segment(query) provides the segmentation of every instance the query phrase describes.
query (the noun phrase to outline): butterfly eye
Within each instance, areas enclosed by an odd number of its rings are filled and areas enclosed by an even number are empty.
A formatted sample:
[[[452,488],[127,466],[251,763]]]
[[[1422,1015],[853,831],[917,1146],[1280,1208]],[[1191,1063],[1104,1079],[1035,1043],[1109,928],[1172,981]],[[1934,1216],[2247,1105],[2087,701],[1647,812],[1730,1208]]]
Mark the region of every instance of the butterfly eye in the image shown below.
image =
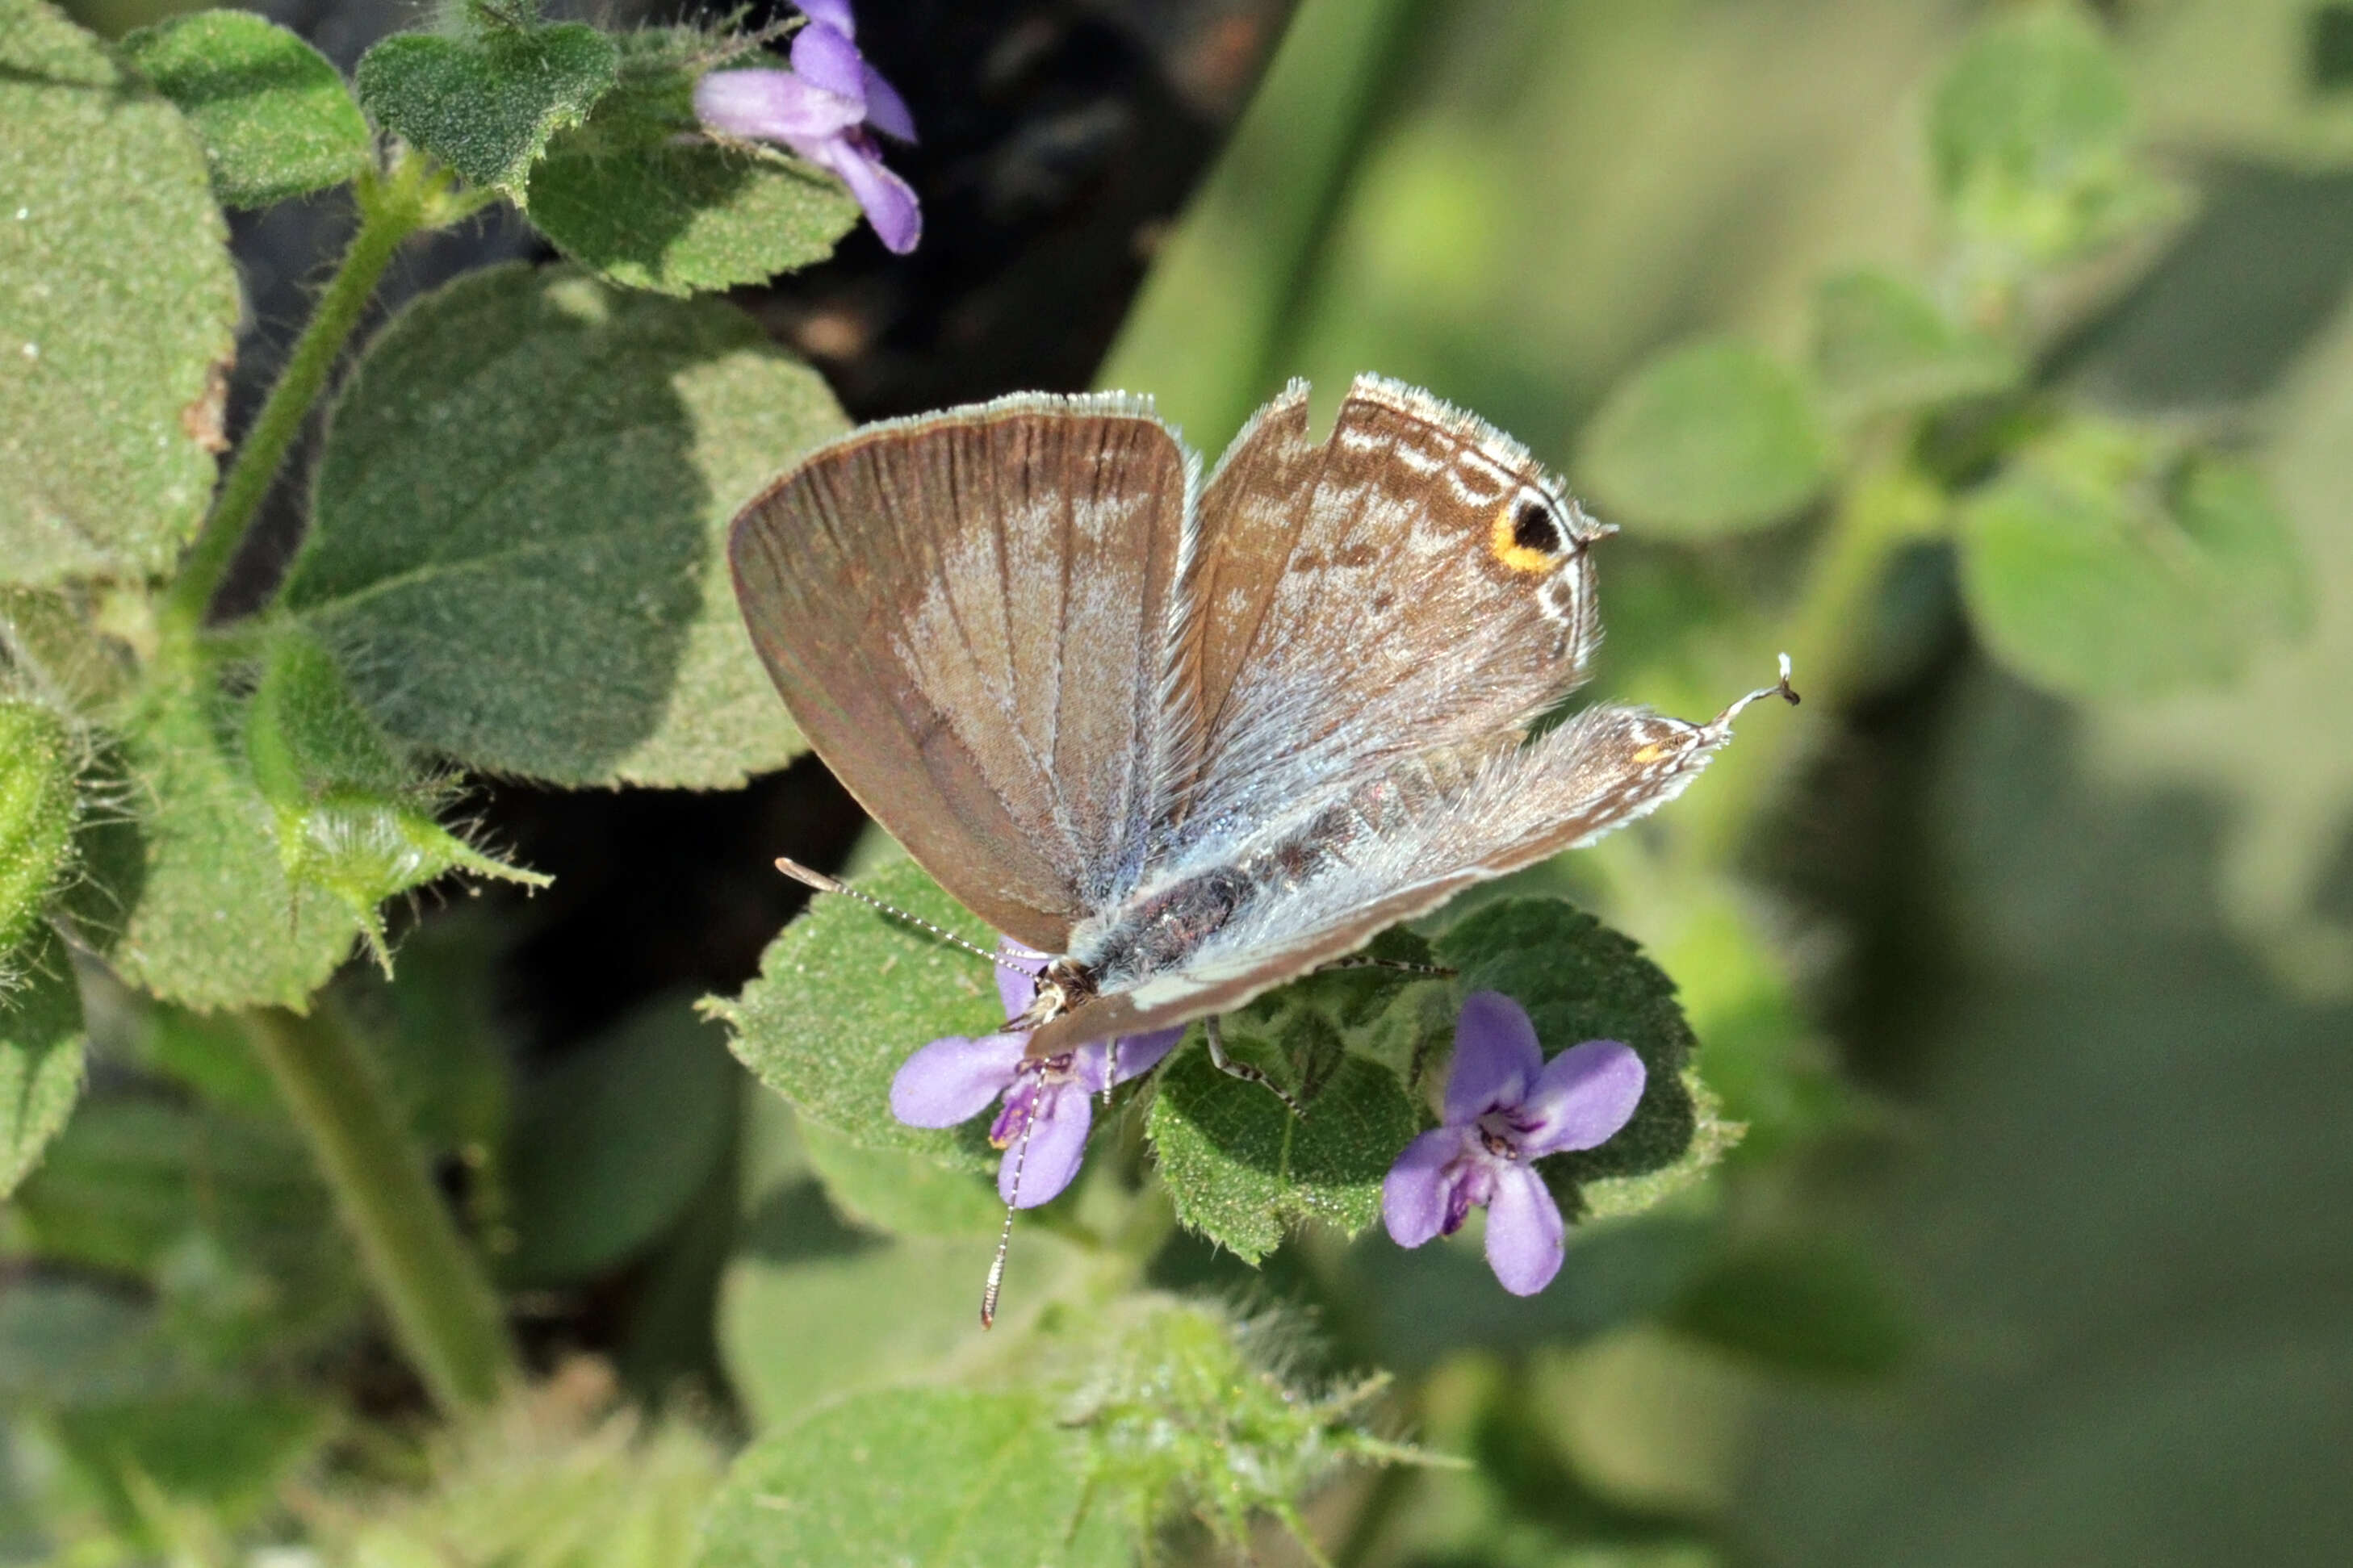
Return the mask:
[[[1489,549],[1493,557],[1514,573],[1548,574],[1570,548],[1570,540],[1554,508],[1541,498],[1525,492],[1494,513]]]
[[[1524,499],[1518,502],[1513,516],[1512,542],[1517,548],[1550,555],[1558,553],[1565,547],[1560,526],[1548,507],[1534,499]]]

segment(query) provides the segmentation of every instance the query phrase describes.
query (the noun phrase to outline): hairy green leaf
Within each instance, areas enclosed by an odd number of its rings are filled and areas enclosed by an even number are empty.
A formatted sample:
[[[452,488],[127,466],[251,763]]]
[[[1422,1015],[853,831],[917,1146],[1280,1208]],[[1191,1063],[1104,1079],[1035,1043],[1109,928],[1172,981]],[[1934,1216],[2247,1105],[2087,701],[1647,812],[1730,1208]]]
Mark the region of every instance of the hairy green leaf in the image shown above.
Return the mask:
[[[929,1040],[951,1034],[987,1035],[1005,1020],[989,964],[848,898],[819,898],[781,933],[764,955],[761,973],[736,999],[706,1004],[734,1030],[733,1051],[762,1081],[806,1114],[862,1147],[909,1151],[974,1170],[994,1170],[997,1160],[972,1127],[959,1132],[907,1128],[891,1116],[888,1096],[891,1080],[904,1059]],[[887,864],[858,884],[863,891],[987,948],[996,938],[908,859]]]
[[[265,1003],[301,1009],[349,951],[357,925],[346,907],[323,892],[303,891],[290,882],[280,860],[275,814],[252,780],[215,696],[168,684],[156,689],[125,726],[121,742],[132,775],[133,816],[129,823],[101,826],[92,836],[90,858],[98,896],[80,900],[82,932],[128,980],[160,997],[201,1011]]]
[[[71,867],[78,809],[75,748],[68,727],[58,715],[35,703],[0,699],[0,999],[17,970],[19,949],[28,942],[52,892]]]
[[[1815,395],[1802,380],[1758,349],[1734,340],[1713,340],[1686,345],[1649,361],[1611,393],[1583,434],[1580,469],[1599,505],[1656,536],[1696,540],[1760,529],[1786,517],[1819,494],[1831,475],[1834,454]]]
[[[1125,1515],[1133,1535],[1145,1541],[1164,1520],[1185,1512],[1201,1520],[1224,1545],[1241,1550],[1258,1515],[1273,1514],[1302,1542],[1312,1542],[1295,1505],[1307,1492],[1348,1460],[1388,1462],[1421,1458],[1414,1450],[1379,1441],[1360,1425],[1361,1412],[1387,1380],[1379,1377],[1327,1393],[1297,1386],[1280,1373],[1301,1360],[1301,1336],[1280,1317],[1244,1319],[1211,1304],[1164,1300],[1151,1303],[1136,1321],[1125,1326],[1106,1362],[1092,1374],[1081,1406],[1063,1418],[1089,1436],[1091,1484]]]
[[[1381,1181],[1397,1156],[1420,1128],[1416,1110],[1395,1073],[1368,1058],[1345,1054],[1335,1029],[1313,1011],[1285,1010],[1276,1022],[1256,1005],[1222,1020],[1228,1054],[1268,1072],[1303,1100],[1306,1114],[1296,1117],[1262,1085],[1239,1080],[1217,1069],[1193,1031],[1192,1043],[1163,1070],[1146,1122],[1157,1163],[1182,1223],[1252,1263],[1277,1248],[1290,1226],[1314,1218],[1353,1236],[1379,1218]]]
[[[651,29],[622,37],[623,78],[582,126],[556,136],[530,178],[525,214],[568,258],[619,284],[676,295],[754,283],[823,260],[860,218],[859,205],[836,178],[778,152],[721,146],[701,135],[690,104],[693,73],[708,65],[711,40],[691,29]]]
[[[835,1205],[849,1220],[873,1230],[907,1237],[993,1237],[998,1231],[1005,1209],[991,1177],[913,1152],[863,1146],[819,1123],[804,1118],[798,1122],[803,1152]]]
[[[567,269],[508,266],[470,274],[412,305],[376,339],[336,405],[317,475],[313,529],[285,598],[340,653],[355,693],[393,735],[477,767],[563,783],[727,786],[786,761],[802,748],[754,651],[729,584],[723,534],[734,511],[782,467],[847,424],[818,375],[767,342],[746,317],[719,301],[685,303],[615,291]]]
[[[641,1249],[671,1224],[705,1184],[725,1151],[735,1104],[735,1068],[714,1026],[697,1019],[683,995],[650,1001],[524,1088],[517,1106],[505,1165],[516,1247],[503,1261],[502,1273],[516,1282],[544,1284],[585,1279]]]
[[[2080,419],[2030,452],[1961,509],[1962,583],[1973,621],[1997,657],[2036,683],[2069,695],[2147,692],[2231,677],[2267,643],[2299,635],[2309,622],[2312,602],[2300,550],[2258,472],[2240,460],[2203,454],[2177,458],[2164,439],[2122,427]]]
[[[738,1458],[705,1521],[694,1563],[701,1568],[792,1568],[809,1563],[923,1563],[927,1568],[1004,1568],[1009,1564],[1056,1564],[1060,1568],[1111,1568],[1130,1562],[1130,1542],[1101,1512],[1086,1513],[1082,1439],[1057,1423],[1047,1403],[1030,1394],[899,1389],[866,1394],[836,1404],[757,1442]]]
[[[0,1198],[6,1197],[33,1169],[70,1113],[81,1089],[85,1051],[84,1022],[78,987],[62,942],[45,926],[31,952],[26,977],[0,991]]]
[[[246,750],[255,783],[273,809],[283,869],[296,888],[322,889],[349,910],[385,973],[392,970],[381,904],[456,870],[543,888],[551,880],[480,852],[438,821],[434,812],[448,793],[446,781],[427,780],[397,752],[353,698],[331,655],[301,628],[289,626],[270,637],[259,679],[246,712]]]
[[[522,25],[477,6],[473,36],[458,37],[416,33],[396,35],[375,45],[360,59],[355,77],[360,100],[385,128],[446,163],[475,184],[500,189],[519,201],[530,172],[556,132],[581,122],[615,80],[620,54],[612,39],[586,24]]]
[[[1826,403],[1845,418],[1924,407],[2004,390],[2017,383],[2022,367],[1998,341],[1957,326],[1936,304],[1904,280],[1889,273],[1867,269],[1839,273],[1821,281],[1815,293],[1814,369]]]
[[[1669,979],[1626,937],[1558,900],[1514,899],[1484,905],[1444,931],[1436,942],[1440,959],[1460,971],[1462,989],[1501,991],[1527,1010],[1547,1058],[1583,1041],[1605,1037],[1629,1045],[1643,1059],[1649,1080],[1632,1120],[1620,1132],[1598,1148],[1548,1157],[1540,1167],[1569,1217],[1636,1213],[1695,1178],[1737,1139],[1739,1129],[1719,1121],[1715,1102],[1690,1069],[1695,1043]]]
[[[178,16],[127,36],[121,47],[143,76],[188,118],[203,145],[216,195],[225,205],[253,208],[345,183],[369,166],[374,150],[369,128],[336,68],[299,36],[260,16],[236,10],[208,10]]]
[[[37,0],[0,2],[0,581],[43,584],[75,576],[146,577],[164,572],[195,529],[211,493],[239,293],[199,146],[181,116],[90,36]]]

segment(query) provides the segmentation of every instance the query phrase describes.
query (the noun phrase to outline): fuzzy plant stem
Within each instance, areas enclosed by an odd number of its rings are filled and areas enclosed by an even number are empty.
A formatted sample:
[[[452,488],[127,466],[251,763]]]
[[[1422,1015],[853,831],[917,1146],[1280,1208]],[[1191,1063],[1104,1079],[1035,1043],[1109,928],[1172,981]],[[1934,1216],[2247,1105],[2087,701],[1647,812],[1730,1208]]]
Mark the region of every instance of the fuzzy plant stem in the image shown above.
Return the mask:
[[[206,522],[162,603],[159,629],[166,646],[192,647],[204,618],[287,457],[322,392],[399,245],[420,229],[443,226],[481,204],[451,192],[447,175],[414,152],[403,153],[388,173],[365,176],[354,187],[360,216],[358,228],[228,468]]]
[[[322,1003],[307,1017],[280,1010],[253,1009],[243,1016],[247,1036],[269,1070],[322,1171],[400,1346],[443,1411],[454,1415],[486,1406],[521,1373],[498,1297],[459,1231],[370,1062],[332,1010]]]

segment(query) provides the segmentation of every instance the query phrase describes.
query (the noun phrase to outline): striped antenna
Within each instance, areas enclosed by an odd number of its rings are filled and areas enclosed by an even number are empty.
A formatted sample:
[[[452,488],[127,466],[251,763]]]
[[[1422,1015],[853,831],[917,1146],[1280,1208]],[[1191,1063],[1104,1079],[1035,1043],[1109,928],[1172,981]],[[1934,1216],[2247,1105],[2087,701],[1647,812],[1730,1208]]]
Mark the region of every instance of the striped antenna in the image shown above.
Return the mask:
[[[921,929],[946,942],[995,964],[999,962],[998,955],[981,948],[933,923],[891,905],[861,890],[786,858],[778,857],[774,863],[779,871],[818,892],[840,895],[862,903],[889,917]]]

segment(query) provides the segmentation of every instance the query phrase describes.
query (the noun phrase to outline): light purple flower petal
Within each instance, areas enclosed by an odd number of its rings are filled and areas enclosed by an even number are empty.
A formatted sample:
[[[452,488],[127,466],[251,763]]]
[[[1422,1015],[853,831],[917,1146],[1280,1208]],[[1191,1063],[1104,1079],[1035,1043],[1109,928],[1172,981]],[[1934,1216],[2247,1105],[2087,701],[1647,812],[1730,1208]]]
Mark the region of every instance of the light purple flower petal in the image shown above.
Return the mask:
[[[1008,1020],[1019,1016],[1034,997],[1036,979],[1047,966],[1047,957],[1007,938],[1000,937],[996,958],[995,979],[1004,1007],[1004,1017]]]
[[[870,63],[862,66],[862,93],[867,106],[867,124],[902,142],[913,143],[919,140],[912,114],[902,97]]]
[[[763,68],[711,71],[697,81],[693,90],[693,107],[698,119],[708,129],[738,138],[798,143],[836,137],[860,122],[865,113],[862,102],[820,89],[787,70]]]
[[[795,0],[796,7],[813,23],[833,28],[844,36],[854,38],[856,32],[855,19],[849,0]]]
[[[1058,1196],[1074,1178],[1082,1163],[1092,1120],[1090,1098],[1076,1081],[1039,1084],[1037,1112],[1028,1130],[1026,1155],[1023,1151],[1023,1130],[1018,1124],[1007,1129],[1009,1139],[997,1179],[1000,1196],[1009,1205],[1020,1208],[1037,1207]],[[1014,1188],[1017,1168],[1019,1172],[1018,1194]]]
[[[1444,1232],[1453,1183],[1449,1169],[1465,1152],[1465,1131],[1460,1127],[1444,1126],[1422,1133],[1405,1148],[1383,1181],[1383,1219],[1393,1240],[1404,1247],[1418,1247]]]
[[[1480,991],[1467,996],[1458,1017],[1452,1062],[1445,1095],[1445,1121],[1455,1124],[1469,1123],[1491,1110],[1514,1107],[1524,1100],[1543,1066],[1535,1029],[1525,1010],[1510,997],[1493,991]]]
[[[865,62],[849,35],[825,23],[812,21],[793,36],[789,54],[793,73],[809,84],[858,103],[860,120],[866,116]]]
[[[885,247],[895,254],[907,254],[918,246],[922,230],[920,205],[911,186],[882,164],[877,153],[857,145],[848,134],[826,146],[828,153],[838,149],[839,156],[822,156],[815,159],[840,174],[858,199],[870,224]]]
[[[1115,1084],[1131,1080],[1149,1071],[1169,1054],[1182,1037],[1185,1029],[1180,1026],[1121,1037],[1114,1042],[1114,1068],[1112,1082]]]
[[[917,1127],[942,1128],[956,1125],[980,1112],[1013,1084],[1028,1037],[1018,1033],[1001,1033],[978,1037],[951,1037],[933,1040],[911,1056],[894,1076],[890,1093],[892,1112],[902,1122]]]
[[[1588,1041],[1561,1053],[1546,1065],[1528,1096],[1512,1120],[1520,1132],[1523,1158],[1596,1147],[1618,1132],[1632,1116],[1644,1090],[1647,1071],[1640,1057],[1630,1047],[1613,1040]]]
[[[1526,1296],[1540,1292],[1558,1272],[1564,1256],[1563,1220],[1556,1205],[1539,1176],[1525,1163],[1501,1163],[1495,1171],[1485,1234],[1485,1254],[1498,1279],[1512,1294]]]

